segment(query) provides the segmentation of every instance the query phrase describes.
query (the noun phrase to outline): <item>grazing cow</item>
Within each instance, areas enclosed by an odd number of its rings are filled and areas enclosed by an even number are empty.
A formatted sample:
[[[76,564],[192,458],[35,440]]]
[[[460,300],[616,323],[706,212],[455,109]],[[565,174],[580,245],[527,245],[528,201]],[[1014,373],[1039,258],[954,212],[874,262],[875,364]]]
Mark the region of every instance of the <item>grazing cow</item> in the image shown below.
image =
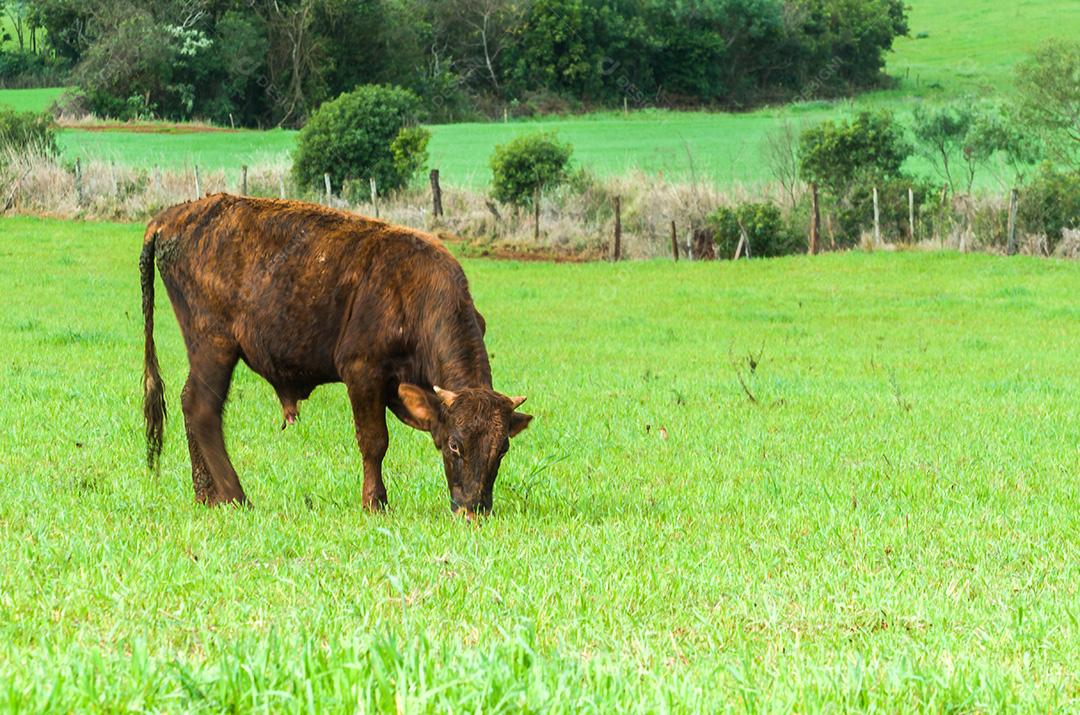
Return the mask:
[[[462,267],[438,240],[425,233],[305,203],[219,194],[168,208],[150,220],[140,258],[143,315],[145,323],[144,408],[149,466],[155,468],[162,448],[165,417],[164,391],[153,338],[155,259],[179,323],[191,368],[181,396],[196,498],[206,504],[247,501],[225,449],[221,418],[234,367],[240,359],[273,386],[282,404],[285,427],[298,417],[298,404],[319,385],[343,381],[348,391],[364,470],[363,506],[376,511],[388,503],[380,468],[388,445],[386,408],[411,427],[429,432],[443,457],[452,510],[468,516],[490,512],[496,472],[512,438],[528,426],[532,416],[515,411],[526,398],[506,396],[494,391],[484,337],[485,323],[474,306]]]

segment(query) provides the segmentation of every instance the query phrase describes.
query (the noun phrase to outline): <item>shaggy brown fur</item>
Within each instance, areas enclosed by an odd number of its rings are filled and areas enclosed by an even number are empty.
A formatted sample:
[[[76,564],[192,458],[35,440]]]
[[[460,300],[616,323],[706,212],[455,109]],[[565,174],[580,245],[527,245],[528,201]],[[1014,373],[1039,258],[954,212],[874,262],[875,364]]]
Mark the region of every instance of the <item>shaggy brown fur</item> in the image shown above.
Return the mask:
[[[226,451],[222,430],[222,412],[235,365],[242,360],[277,390],[287,427],[298,415],[298,404],[321,384],[343,382],[348,388],[364,470],[363,505],[374,510],[387,504],[380,468],[389,442],[384,413],[388,408],[409,426],[429,431],[444,457],[452,508],[470,513],[491,510],[491,490],[509,438],[526,427],[532,417],[514,410],[525,398],[509,398],[494,391],[484,339],[484,322],[474,306],[462,267],[437,239],[425,233],[301,202],[246,198],[219,194],[165,209],[149,223],[140,260],[145,328],[144,401],[149,463],[154,467],[161,450],[165,417],[164,393],[153,340],[154,258],[173,306],[187,348],[190,372],[181,396],[197,500],[210,504],[247,501]]]

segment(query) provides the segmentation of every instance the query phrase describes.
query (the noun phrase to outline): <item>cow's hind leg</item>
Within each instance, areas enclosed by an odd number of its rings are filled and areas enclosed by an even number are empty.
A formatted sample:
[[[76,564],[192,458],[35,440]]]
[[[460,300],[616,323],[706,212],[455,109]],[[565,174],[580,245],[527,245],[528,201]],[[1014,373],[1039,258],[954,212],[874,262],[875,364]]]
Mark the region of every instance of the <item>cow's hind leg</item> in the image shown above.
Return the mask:
[[[346,381],[354,416],[357,443],[362,454],[364,478],[362,492],[362,505],[370,511],[381,511],[387,504],[387,494],[381,472],[382,462],[388,447],[389,438],[386,423],[386,407],[383,400],[381,386],[373,381]]]
[[[204,504],[211,504],[217,501],[216,492],[209,468],[199,448],[192,425],[185,415],[185,427],[191,463],[193,485],[195,496],[197,501]],[[181,402],[186,405],[193,399],[190,395],[192,378],[190,376],[184,387],[181,396]]]
[[[237,351],[199,349],[189,351],[191,371],[182,395],[182,403],[192,460],[192,475],[196,498],[210,505],[225,502],[246,503],[246,497],[225,448],[222,424],[223,411],[233,371],[238,360]]]

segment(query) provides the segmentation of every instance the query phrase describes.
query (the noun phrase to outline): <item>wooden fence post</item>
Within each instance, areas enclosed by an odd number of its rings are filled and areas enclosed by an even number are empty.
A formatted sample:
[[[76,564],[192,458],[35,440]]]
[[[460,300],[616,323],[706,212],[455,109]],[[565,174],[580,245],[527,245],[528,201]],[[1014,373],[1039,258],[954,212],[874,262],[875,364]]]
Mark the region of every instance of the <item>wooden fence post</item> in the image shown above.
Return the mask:
[[[279,192],[279,196],[282,200],[286,198],[285,184],[284,181],[283,176],[279,174],[278,176]]]
[[[432,169],[430,173],[430,177],[433,205],[433,216],[437,217],[441,217],[443,213],[441,188],[439,181],[439,169]]]
[[[613,261],[620,261],[621,251],[621,240],[622,236],[621,215],[621,196],[614,196],[614,242]]]
[[[745,254],[748,259],[750,256],[750,249],[747,235],[744,229],[740,228],[740,238],[734,255],[732,260],[737,260],[743,255],[745,247]]]
[[[913,190],[909,187],[908,191],[909,217],[908,235],[909,243],[914,244],[915,240],[914,206],[914,199]]]
[[[670,225],[671,227],[671,242],[673,254],[673,259],[677,264],[679,257],[679,251],[677,241],[676,221],[672,220]]]
[[[534,241],[538,243],[540,238],[540,230],[539,226],[540,222],[540,206],[541,194],[539,186],[534,188],[533,206],[534,210]]]
[[[812,207],[810,231],[808,251],[809,255],[816,255],[819,249],[820,235],[820,216],[818,187],[816,183],[810,183],[811,191]]]
[[[112,194],[115,200],[119,198],[119,190],[118,179],[117,179],[115,163],[110,162],[110,175],[112,187]]]
[[[1018,190],[1014,187],[1010,193],[1010,199],[1008,220],[1007,255],[1015,255],[1017,252],[1016,227],[1018,204]]]
[[[332,202],[332,189],[330,176],[328,172],[324,174],[325,200],[326,205],[330,206]]]
[[[241,192],[242,195],[246,196],[248,193],[248,165],[242,165]]]
[[[874,229],[874,247],[881,246],[880,221],[879,204],[877,187],[875,186],[873,190]]]
[[[78,207],[83,207],[85,197],[84,194],[81,159],[77,157],[75,161],[75,184],[77,199]]]
[[[195,195],[195,199],[197,200],[202,197],[201,183],[199,169],[197,164],[195,164],[194,167]]]
[[[369,179],[371,201],[373,205],[374,209],[375,218],[379,218],[379,209],[377,187],[376,181],[373,177]]]

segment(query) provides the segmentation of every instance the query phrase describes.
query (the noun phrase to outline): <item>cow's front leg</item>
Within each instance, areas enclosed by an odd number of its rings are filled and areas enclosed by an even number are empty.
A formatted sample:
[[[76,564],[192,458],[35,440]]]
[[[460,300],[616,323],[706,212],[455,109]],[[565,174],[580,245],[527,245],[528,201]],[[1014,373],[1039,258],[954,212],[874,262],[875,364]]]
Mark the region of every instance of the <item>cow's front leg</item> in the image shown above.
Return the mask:
[[[358,381],[347,384],[353,411],[357,442],[362,455],[364,478],[362,492],[362,505],[370,511],[381,511],[387,504],[387,495],[381,472],[382,462],[388,447],[388,433],[385,414],[386,408],[383,398],[381,384],[377,386],[371,381]]]

